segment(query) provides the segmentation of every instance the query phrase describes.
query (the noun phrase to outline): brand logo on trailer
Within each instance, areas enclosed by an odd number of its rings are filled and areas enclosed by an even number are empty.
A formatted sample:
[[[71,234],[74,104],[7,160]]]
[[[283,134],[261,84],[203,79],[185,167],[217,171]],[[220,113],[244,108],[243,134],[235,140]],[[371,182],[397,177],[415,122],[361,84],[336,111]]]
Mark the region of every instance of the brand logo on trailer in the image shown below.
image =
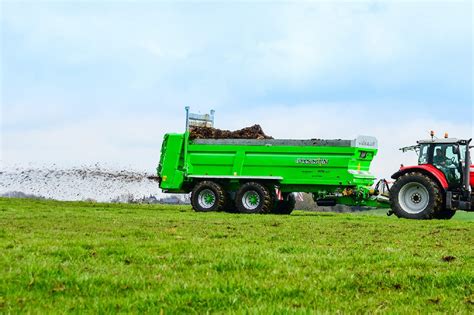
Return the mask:
[[[323,159],[319,158],[315,159],[307,158],[298,158],[296,161],[297,164],[302,164],[319,165],[327,165],[329,161],[328,159]]]

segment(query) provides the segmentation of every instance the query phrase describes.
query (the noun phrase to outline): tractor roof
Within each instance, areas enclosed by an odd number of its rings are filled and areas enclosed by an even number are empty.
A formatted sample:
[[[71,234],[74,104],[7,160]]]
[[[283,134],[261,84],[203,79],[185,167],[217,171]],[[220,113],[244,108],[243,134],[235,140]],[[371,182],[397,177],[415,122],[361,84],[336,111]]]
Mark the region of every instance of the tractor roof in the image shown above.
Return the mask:
[[[455,138],[442,138],[438,139],[434,139],[420,140],[416,142],[419,144],[453,144],[455,143],[466,144],[466,142],[468,141]]]
[[[467,145],[469,144],[471,140],[467,140],[454,138],[443,138],[439,139],[435,139],[419,140],[416,145],[409,146],[400,148],[403,152],[412,151],[417,151],[420,147],[420,145],[425,144],[454,144]]]

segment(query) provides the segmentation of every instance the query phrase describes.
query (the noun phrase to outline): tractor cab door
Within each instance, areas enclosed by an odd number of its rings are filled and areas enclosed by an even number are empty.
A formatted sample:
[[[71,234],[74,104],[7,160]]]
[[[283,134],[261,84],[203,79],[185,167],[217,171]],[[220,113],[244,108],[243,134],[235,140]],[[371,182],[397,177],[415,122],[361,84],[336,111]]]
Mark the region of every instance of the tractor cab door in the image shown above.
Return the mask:
[[[450,188],[456,188],[461,186],[462,184],[461,178],[462,170],[459,148],[458,144],[435,144],[433,147],[433,155],[432,164],[437,168],[443,172]]]

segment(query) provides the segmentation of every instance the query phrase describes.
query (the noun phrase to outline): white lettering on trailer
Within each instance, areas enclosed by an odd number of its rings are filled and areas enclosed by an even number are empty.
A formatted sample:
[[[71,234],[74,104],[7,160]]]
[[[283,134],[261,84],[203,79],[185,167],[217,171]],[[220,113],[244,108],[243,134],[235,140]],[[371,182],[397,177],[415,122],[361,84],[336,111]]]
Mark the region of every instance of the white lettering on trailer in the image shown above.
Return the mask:
[[[323,159],[319,158],[315,159],[305,158],[298,158],[296,161],[297,164],[303,164],[320,165],[327,165],[329,161],[328,159]]]

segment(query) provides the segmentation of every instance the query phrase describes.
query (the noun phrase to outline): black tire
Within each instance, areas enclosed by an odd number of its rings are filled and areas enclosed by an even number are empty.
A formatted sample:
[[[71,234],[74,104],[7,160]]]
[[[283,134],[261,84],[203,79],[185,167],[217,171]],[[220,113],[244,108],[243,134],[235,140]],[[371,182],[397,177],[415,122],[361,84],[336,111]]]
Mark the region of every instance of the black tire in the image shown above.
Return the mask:
[[[201,212],[220,211],[224,209],[227,199],[227,195],[223,189],[221,185],[211,181],[203,181],[196,184],[192,191],[191,196],[191,204],[193,208],[196,212]],[[208,196],[209,200],[205,200]]]
[[[438,213],[435,213],[434,216],[435,219],[449,220],[450,219],[456,214],[456,210],[444,209]]]
[[[291,214],[295,207],[296,201],[295,195],[292,193],[287,193],[282,195],[283,199],[284,200],[277,200],[274,208],[272,212],[272,213],[276,214],[280,214],[287,215]]]
[[[235,192],[228,192],[227,195],[227,200],[226,204],[224,208],[224,211],[231,213],[237,213],[237,211],[235,203]]]
[[[238,212],[243,213],[267,213],[271,212],[274,198],[267,187],[259,183],[255,182],[247,182],[240,187],[236,194],[235,204]],[[253,206],[251,203],[251,198],[255,198],[255,203]]]
[[[443,208],[443,198],[438,185],[434,180],[429,177],[417,172],[411,172],[405,174],[398,178],[392,187],[390,193],[390,199],[391,207],[395,215],[400,218],[415,219],[433,219],[440,213]]]

